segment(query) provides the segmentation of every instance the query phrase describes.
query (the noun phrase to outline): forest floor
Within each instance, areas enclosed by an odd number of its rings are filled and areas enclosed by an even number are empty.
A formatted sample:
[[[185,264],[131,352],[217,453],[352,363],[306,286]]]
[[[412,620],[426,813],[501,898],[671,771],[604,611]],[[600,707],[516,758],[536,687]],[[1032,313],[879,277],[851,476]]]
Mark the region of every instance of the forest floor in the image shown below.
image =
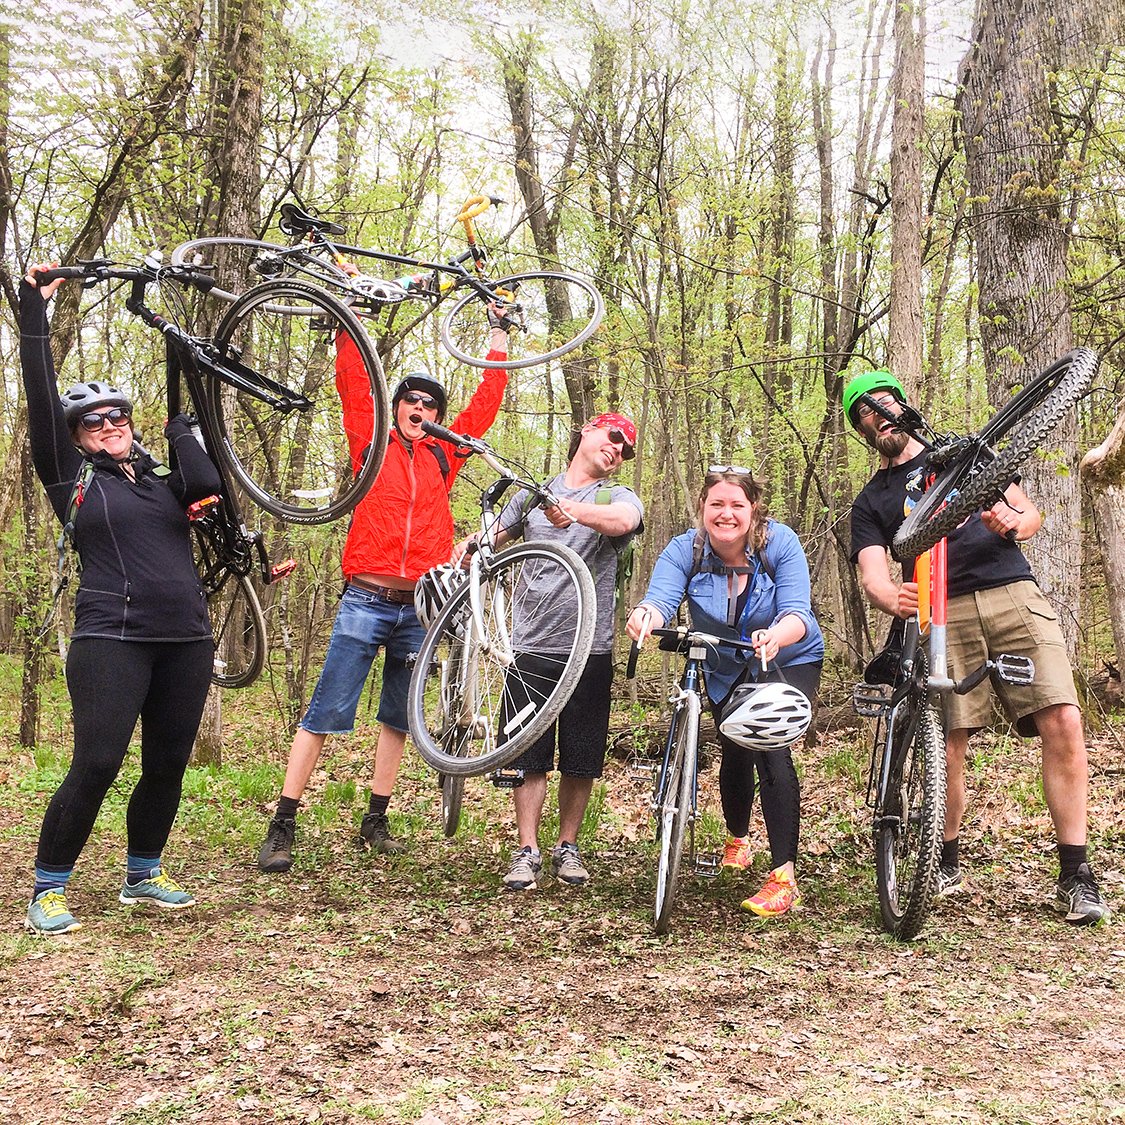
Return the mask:
[[[804,910],[766,923],[737,909],[770,866],[759,826],[755,870],[737,878],[685,878],[669,936],[651,933],[653,861],[645,788],[615,756],[587,817],[582,843],[594,881],[578,891],[544,877],[538,891],[517,896],[499,889],[514,829],[507,794],[471,781],[460,835],[442,837],[432,776],[410,752],[391,825],[411,846],[405,857],[375,858],[354,849],[373,727],[332,743],[302,814],[294,869],[282,877],[258,874],[254,860],[279,783],[288,739],[263,695],[228,707],[225,769],[192,769],[167,856],[169,867],[200,899],[194,910],[160,913],[119,906],[126,801],[136,772],[132,763],[113,788],[71,886],[69,901],[84,929],[53,941],[21,935],[39,820],[67,765],[65,699],[57,685],[38,750],[29,754],[9,735],[0,746],[0,920],[0,1120],[16,1122],[380,1122],[397,1123],[950,1122],[1055,1123],[1125,1121],[1125,937],[1120,923],[1079,930],[1059,922],[1049,906],[1055,872],[1052,835],[1038,787],[1037,746],[994,735],[976,747],[971,774],[972,806],[962,839],[968,892],[938,904],[918,941],[897,944],[878,929],[865,794],[868,735],[857,727],[828,732],[801,755],[804,817],[800,872]],[[1125,914],[1125,748],[1119,725],[1092,736],[1091,824],[1094,862],[1107,898]],[[720,846],[715,761],[705,769],[701,848]]]

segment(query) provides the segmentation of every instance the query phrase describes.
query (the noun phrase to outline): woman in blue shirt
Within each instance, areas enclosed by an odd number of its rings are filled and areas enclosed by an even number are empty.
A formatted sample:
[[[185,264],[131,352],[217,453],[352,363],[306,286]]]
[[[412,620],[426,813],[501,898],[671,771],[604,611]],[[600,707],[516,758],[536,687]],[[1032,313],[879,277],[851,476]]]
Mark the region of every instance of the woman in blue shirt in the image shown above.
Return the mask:
[[[674,538],[659,556],[644,599],[631,614],[626,630],[635,641],[672,619],[686,596],[695,629],[754,643],[757,660],[750,662],[728,649],[711,654],[706,665],[706,686],[713,713],[719,715],[735,687],[745,682],[785,681],[813,700],[819,684],[824,652],[823,639],[812,610],[808,564],[798,538],[791,529],[767,516],[762,501],[762,486],[746,468],[713,466],[704,479],[698,507],[699,527]],[[729,836],[722,861],[725,868],[746,869],[752,860],[747,831],[757,784],[774,867],[764,888],[741,905],[761,917],[777,917],[801,901],[795,877],[800,813],[800,787],[790,748],[762,752],[742,748],[721,734],[720,796]],[[760,672],[762,659],[769,663],[769,672]]]

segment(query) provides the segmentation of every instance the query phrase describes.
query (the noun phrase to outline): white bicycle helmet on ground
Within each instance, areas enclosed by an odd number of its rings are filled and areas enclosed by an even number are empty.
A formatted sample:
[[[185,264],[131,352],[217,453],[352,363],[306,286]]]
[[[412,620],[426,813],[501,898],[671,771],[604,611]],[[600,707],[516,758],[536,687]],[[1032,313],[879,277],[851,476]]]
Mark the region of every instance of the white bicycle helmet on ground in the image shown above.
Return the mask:
[[[428,630],[444,605],[467,578],[466,572],[459,567],[446,563],[435,567],[423,574],[416,583],[414,594],[414,601],[417,617],[422,627]]]
[[[749,750],[772,751],[789,748],[803,737],[811,724],[812,714],[810,701],[799,689],[785,683],[769,682],[758,684],[744,684],[735,688],[724,710],[719,726],[720,732],[736,744]]]

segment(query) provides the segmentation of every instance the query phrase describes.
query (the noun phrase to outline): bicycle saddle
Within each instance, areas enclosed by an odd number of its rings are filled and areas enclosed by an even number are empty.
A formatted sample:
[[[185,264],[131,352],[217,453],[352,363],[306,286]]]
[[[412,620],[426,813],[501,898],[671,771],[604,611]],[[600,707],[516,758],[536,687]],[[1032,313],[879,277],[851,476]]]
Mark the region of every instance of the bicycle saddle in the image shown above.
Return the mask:
[[[285,235],[294,236],[314,231],[330,234],[341,235],[346,233],[345,227],[340,224],[313,216],[292,203],[283,203],[280,208],[281,218],[279,222],[279,228]]]

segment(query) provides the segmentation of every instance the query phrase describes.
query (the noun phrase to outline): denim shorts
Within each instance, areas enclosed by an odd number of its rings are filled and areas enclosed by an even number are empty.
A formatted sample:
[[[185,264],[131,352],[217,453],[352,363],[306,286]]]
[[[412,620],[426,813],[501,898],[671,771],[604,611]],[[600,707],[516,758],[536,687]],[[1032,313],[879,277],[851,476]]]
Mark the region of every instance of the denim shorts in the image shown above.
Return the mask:
[[[349,585],[345,591],[336,616],[324,665],[308,708],[299,726],[310,733],[331,734],[347,733],[354,729],[356,711],[373,662],[380,648],[386,648],[377,721],[399,731],[407,731],[407,701],[411,670],[406,658],[418,651],[425,633],[416,616],[414,606],[390,603],[371,593]]]

